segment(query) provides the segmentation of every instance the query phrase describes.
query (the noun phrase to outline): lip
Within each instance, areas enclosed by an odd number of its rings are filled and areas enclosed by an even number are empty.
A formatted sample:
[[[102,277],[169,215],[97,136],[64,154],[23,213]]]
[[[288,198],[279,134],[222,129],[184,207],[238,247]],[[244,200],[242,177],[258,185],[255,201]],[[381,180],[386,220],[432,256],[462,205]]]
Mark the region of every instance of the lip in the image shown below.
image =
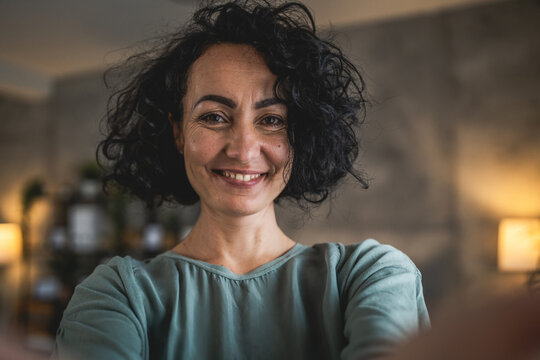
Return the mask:
[[[222,168],[218,169],[215,169],[212,171],[217,172],[215,171],[220,172],[228,171],[226,172],[236,173],[244,175],[250,175],[259,174],[264,175],[268,172],[263,171],[249,170],[226,168]]]
[[[214,175],[219,179],[230,185],[232,185],[236,187],[240,187],[244,188],[251,187],[256,185],[265,179],[268,173],[259,171],[248,170],[228,169],[216,169],[212,171]],[[252,175],[261,174],[257,177],[248,181],[244,181],[235,179],[227,176],[222,173],[226,171],[227,172],[245,175]]]

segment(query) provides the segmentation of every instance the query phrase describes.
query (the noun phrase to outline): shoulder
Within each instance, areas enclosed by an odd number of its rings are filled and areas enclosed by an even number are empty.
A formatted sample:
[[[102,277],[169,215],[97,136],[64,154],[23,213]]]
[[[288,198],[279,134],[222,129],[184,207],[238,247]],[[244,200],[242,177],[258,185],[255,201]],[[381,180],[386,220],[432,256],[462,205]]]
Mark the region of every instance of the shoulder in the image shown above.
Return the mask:
[[[139,260],[129,257],[114,257],[104,264],[97,266],[92,274],[90,275],[77,286],[68,309],[76,311],[67,311],[66,316],[77,316],[78,306],[87,306],[93,303],[103,303],[131,309],[141,321],[147,320],[149,304],[163,304],[164,290],[171,288],[171,284],[177,284],[178,271],[172,260],[163,255],[159,255],[154,258],[146,260]]]
[[[314,245],[313,249],[322,254],[328,259],[328,264],[333,267],[339,275],[344,275],[352,273],[350,272],[359,273],[368,276],[383,269],[394,269],[414,273],[419,273],[418,269],[408,256],[401,251],[390,245],[382,244],[373,239],[367,239],[357,244],[347,245],[339,243],[327,243]]]
[[[392,246],[382,244],[372,239],[367,239],[358,244],[346,245],[335,243],[317,244],[312,248],[325,255],[327,270],[333,273],[340,296],[343,302],[349,300],[356,296],[381,296],[386,293],[408,292],[412,294],[421,295],[421,276],[420,272],[408,256],[401,251]]]
[[[128,256],[124,257],[114,257],[104,264],[98,266],[94,271],[81,285],[94,285],[98,286],[108,283],[118,282],[128,292],[132,289],[139,291],[147,288],[162,287],[174,280],[174,278],[178,276],[179,268],[174,260],[169,257],[164,253],[153,258],[142,260],[138,260]]]
[[[134,270],[137,266],[137,261],[129,257],[115,257],[105,263],[97,266],[91,274],[87,277],[75,288],[75,292],[70,302],[70,309],[75,304],[82,302],[86,303],[90,300],[94,300],[100,298],[109,297],[119,299],[128,295],[127,293],[135,284]]]
[[[99,288],[107,287],[113,285],[117,285],[124,289],[128,289],[134,287],[139,282],[139,278],[149,272],[151,261],[143,261],[134,259],[128,256],[124,257],[119,257],[117,256],[112,258],[107,262],[96,267],[92,274],[87,277],[78,287]]]

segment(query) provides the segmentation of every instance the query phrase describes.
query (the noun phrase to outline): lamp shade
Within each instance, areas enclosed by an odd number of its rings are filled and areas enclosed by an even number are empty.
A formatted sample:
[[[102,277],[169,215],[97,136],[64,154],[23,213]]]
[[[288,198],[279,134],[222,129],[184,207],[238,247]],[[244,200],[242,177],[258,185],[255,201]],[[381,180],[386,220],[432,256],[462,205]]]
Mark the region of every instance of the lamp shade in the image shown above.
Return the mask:
[[[5,223],[0,225],[0,265],[5,264],[12,262],[16,260],[20,257],[22,245],[22,239],[20,227],[16,224]]]
[[[504,271],[532,271],[537,267],[540,255],[540,219],[528,219],[510,218],[501,220],[499,227],[498,252],[498,269]]]

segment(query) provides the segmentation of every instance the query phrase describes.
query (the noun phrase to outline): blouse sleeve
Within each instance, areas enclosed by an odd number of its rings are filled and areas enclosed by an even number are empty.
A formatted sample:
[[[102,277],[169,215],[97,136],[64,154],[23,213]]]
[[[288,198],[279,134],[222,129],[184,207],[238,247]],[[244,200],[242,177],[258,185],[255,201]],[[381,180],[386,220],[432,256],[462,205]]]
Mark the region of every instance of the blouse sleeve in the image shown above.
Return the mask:
[[[420,329],[429,327],[429,318],[423,296],[420,272],[406,255],[390,246],[378,244],[375,240],[368,240],[351,251],[339,272],[344,275],[342,281],[344,320],[344,333],[347,343],[341,354],[341,359],[372,359],[389,353],[399,343],[414,334]]]
[[[84,281],[77,287],[71,300],[64,314],[57,333],[55,350],[51,359],[140,359],[145,358],[144,333],[142,323],[137,314],[136,309],[137,305],[126,287],[129,283],[129,266],[125,266],[126,259],[115,258],[107,265],[101,265]]]

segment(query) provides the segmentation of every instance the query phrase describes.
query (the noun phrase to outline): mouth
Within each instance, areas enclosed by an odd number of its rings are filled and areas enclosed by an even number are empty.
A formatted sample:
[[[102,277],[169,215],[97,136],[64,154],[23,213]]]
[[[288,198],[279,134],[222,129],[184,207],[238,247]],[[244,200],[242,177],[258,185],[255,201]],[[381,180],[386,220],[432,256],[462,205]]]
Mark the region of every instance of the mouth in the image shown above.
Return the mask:
[[[225,170],[213,170],[213,172],[224,177],[228,180],[233,181],[237,183],[246,183],[246,184],[255,182],[259,180],[268,173],[248,172],[244,171],[240,172],[241,171]]]

